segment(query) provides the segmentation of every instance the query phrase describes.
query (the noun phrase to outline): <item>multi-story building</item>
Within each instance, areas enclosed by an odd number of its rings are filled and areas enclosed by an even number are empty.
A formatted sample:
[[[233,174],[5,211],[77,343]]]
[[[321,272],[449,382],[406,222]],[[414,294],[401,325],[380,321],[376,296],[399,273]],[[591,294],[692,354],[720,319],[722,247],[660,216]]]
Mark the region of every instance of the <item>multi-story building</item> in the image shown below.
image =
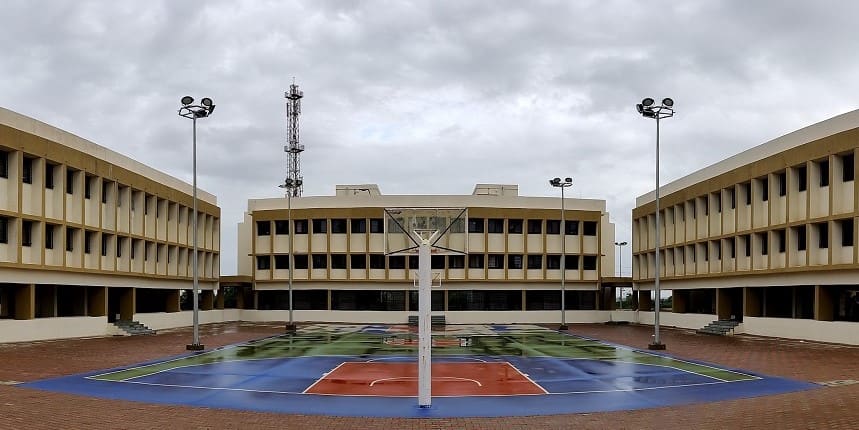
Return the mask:
[[[859,109],[809,126],[753,148],[663,186],[660,192],[660,287],[671,292],[671,308],[661,315],[664,324],[698,328],[712,319],[732,319],[741,323],[737,331],[755,334],[859,344],[859,251],[856,223],[859,212],[859,187],[855,186],[857,151],[859,147],[859,114]],[[642,309],[651,309],[653,305],[650,290],[654,287],[656,230],[654,192],[638,197],[633,214],[633,280],[642,291],[640,298]],[[641,318],[652,321],[652,313]]]
[[[143,319],[158,328],[190,324],[190,314],[181,311],[184,303],[182,291],[192,289],[192,189],[190,185],[105,148],[56,128],[5,109],[0,109],[0,341],[99,335],[111,333],[113,320]],[[203,309],[211,309],[219,274],[220,212],[214,196],[201,191],[198,195],[198,263]]]
[[[292,233],[294,310],[296,321],[405,322],[410,312],[417,312],[417,256],[385,255],[385,208],[467,208],[467,228],[449,232],[451,242],[468,243],[465,255],[434,255],[431,262],[435,287],[432,293],[433,311],[444,314],[449,322],[560,322],[562,240],[566,240],[565,281],[567,318],[569,322],[605,320],[609,317],[598,311],[614,305],[613,289],[601,288],[601,279],[614,273],[614,229],[602,200],[565,199],[566,228],[561,228],[561,198],[519,196],[517,185],[477,185],[472,195],[382,195],[375,184],[337,186],[336,195],[250,200],[245,218],[238,228],[238,271],[253,287],[244,297],[244,307],[258,309],[253,319],[284,320],[289,305],[288,290],[290,237]]]

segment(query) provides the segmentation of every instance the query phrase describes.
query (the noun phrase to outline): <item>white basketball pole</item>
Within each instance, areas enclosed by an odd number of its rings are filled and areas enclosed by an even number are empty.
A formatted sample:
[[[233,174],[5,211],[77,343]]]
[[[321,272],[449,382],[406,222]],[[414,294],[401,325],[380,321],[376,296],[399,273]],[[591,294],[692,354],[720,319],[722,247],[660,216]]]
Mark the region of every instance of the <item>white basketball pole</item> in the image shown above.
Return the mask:
[[[419,310],[418,315],[419,355],[418,370],[419,384],[418,403],[421,408],[431,407],[431,307],[431,263],[430,240],[421,237],[419,248],[419,294],[418,298]]]

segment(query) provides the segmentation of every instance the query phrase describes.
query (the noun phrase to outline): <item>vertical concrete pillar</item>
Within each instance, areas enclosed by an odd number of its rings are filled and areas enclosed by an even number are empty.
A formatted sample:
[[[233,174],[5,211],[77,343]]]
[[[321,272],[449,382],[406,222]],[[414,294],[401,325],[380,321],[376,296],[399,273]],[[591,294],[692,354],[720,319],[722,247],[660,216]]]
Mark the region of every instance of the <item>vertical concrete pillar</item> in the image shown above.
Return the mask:
[[[526,301],[527,299],[526,293],[526,290],[523,289],[521,293],[521,296],[522,310],[528,310]],[[446,293],[445,295],[445,308],[446,306]]]
[[[171,313],[180,311],[181,290],[171,290],[167,291],[165,299],[165,311]]]
[[[332,292],[329,288],[329,290],[327,290],[327,310],[330,311],[332,310]]]
[[[120,319],[125,320],[132,320],[136,310],[135,306],[136,302],[136,289],[132,287],[128,288],[122,288],[120,299]]]
[[[214,309],[214,292],[211,290],[201,290],[201,299],[200,310],[206,311]]]
[[[652,291],[648,290],[640,290],[638,293],[640,307],[638,308],[642,311],[654,311],[653,300],[651,296]]]
[[[672,312],[677,313],[684,313],[688,312],[689,300],[691,294],[689,290],[677,290],[673,290],[672,305]]]
[[[744,307],[743,316],[760,317],[762,314],[762,300],[760,292],[752,287],[743,287],[744,303]]]
[[[108,301],[107,287],[94,287],[92,286],[87,288],[87,312],[89,316],[98,317],[105,316],[107,315]]]
[[[257,291],[253,291],[253,309],[259,309],[259,294]],[[330,307],[330,294],[329,296],[329,309]]]
[[[34,284],[27,285],[21,285],[16,289],[15,298],[15,313],[14,318],[20,320],[31,319],[35,319],[35,302],[36,288]]]
[[[218,291],[218,293],[216,297],[215,306],[216,309],[224,309],[225,305],[225,289],[224,287],[220,287]]]
[[[815,320],[824,321],[832,321],[834,318],[834,302],[832,288],[833,287],[816,285],[815,287],[814,306],[814,316]]]
[[[718,319],[730,319],[731,315],[731,302],[729,294],[729,290],[724,288],[717,288],[716,291],[716,311]]]
[[[245,309],[245,297],[247,292],[247,288],[243,287],[237,287],[236,294],[236,308],[239,309]]]

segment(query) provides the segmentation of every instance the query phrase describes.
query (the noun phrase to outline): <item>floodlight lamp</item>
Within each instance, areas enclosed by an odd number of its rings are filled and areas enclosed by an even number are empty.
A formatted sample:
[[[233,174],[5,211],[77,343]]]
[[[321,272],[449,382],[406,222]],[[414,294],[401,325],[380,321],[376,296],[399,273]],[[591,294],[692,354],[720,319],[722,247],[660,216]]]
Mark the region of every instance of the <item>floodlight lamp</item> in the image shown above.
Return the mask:
[[[199,109],[195,111],[194,110],[194,115],[198,118],[203,118],[208,116],[208,111],[205,109]]]
[[[181,103],[186,106],[191,104],[194,100],[193,97],[189,96],[185,96],[181,98]]]
[[[645,107],[649,107],[653,105],[654,103],[654,99],[648,97],[643,99],[641,104]]]
[[[566,177],[565,180],[566,183],[572,183],[572,178],[570,177]]]
[[[207,97],[206,97],[201,100],[201,104],[205,107],[209,108],[210,107],[213,105],[212,99]]]
[[[673,107],[674,103],[673,99],[669,98],[664,98],[662,102],[663,105],[670,108]]]
[[[555,184],[560,183],[561,179],[558,177],[554,177],[556,178],[552,179],[552,182],[557,183]]]
[[[643,114],[644,110],[643,106],[640,102],[639,104],[636,104],[637,111],[641,114]]]

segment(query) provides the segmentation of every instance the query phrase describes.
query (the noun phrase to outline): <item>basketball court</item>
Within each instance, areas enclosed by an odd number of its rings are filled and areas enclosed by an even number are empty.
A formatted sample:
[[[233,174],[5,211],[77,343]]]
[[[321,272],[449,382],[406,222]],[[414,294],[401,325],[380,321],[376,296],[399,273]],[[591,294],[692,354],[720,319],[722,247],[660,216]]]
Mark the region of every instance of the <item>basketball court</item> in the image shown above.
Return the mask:
[[[418,407],[418,355],[415,329],[406,325],[338,325],[320,324],[301,327],[295,334],[288,334],[127,367],[28,383],[20,386],[106,398],[158,403],[299,414],[382,417],[456,417],[541,415],[639,409],[760,396],[810,389],[814,384],[730,369],[575,336],[532,325],[464,325],[433,332],[432,407]]]

